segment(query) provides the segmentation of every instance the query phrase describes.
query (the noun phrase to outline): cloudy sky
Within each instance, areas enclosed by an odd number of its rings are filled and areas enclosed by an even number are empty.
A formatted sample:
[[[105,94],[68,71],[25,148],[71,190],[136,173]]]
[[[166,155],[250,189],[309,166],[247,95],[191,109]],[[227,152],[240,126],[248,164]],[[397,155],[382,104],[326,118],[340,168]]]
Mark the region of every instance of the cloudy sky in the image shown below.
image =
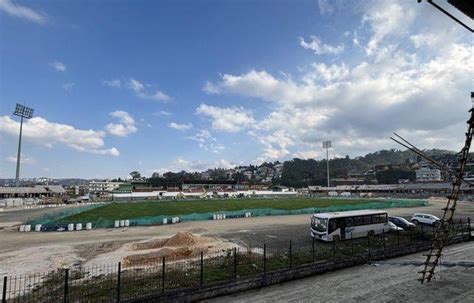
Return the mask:
[[[320,143],[325,140],[333,140],[332,156],[355,156],[396,146],[389,139],[391,132],[397,131],[422,148],[443,148],[456,150],[461,147],[469,108],[474,66],[472,36],[464,29],[426,3],[418,4],[414,1],[227,1],[26,1],[0,0],[0,177],[14,177],[17,139],[19,122],[12,112],[17,101],[35,108],[34,118],[24,124],[22,177],[122,177],[136,169],[146,175],[167,170],[200,170],[210,167],[291,159],[295,157],[320,159],[324,154]]]

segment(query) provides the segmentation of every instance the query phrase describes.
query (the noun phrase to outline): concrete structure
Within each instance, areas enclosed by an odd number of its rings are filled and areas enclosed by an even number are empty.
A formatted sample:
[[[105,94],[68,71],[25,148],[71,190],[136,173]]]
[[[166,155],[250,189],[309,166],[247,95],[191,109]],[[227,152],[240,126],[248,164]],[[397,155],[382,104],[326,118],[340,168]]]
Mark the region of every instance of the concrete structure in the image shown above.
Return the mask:
[[[438,169],[433,169],[426,167],[419,168],[421,169],[416,170],[416,181],[419,182],[438,182],[442,181],[441,175],[441,171]]]
[[[343,192],[348,192],[352,195],[361,196],[384,196],[417,197],[440,196],[445,196],[449,194],[452,187],[452,183],[442,182],[437,182],[435,183],[420,183],[398,184],[370,185],[349,185],[330,187],[330,188],[319,186],[309,186],[309,191],[311,194],[326,195],[330,192],[336,192],[339,194]],[[468,196],[474,195],[474,189],[464,184],[463,185],[460,190],[461,195]]]
[[[0,187],[0,207],[16,207],[26,205],[32,205],[37,204],[42,202],[46,203],[53,202],[61,202],[66,196],[66,192],[62,186],[56,185],[37,185],[32,187]]]
[[[122,182],[114,182],[107,180],[103,181],[91,181],[88,186],[89,186],[89,193],[98,194],[111,193],[115,190],[119,188],[119,186],[124,183]]]

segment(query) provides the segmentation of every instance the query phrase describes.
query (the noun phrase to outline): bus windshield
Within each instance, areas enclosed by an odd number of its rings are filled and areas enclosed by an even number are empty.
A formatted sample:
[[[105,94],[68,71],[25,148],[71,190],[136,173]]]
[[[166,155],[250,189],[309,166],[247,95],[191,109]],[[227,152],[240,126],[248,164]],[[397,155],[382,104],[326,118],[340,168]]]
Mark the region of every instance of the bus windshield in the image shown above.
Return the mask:
[[[312,226],[314,230],[321,232],[323,232],[327,230],[327,219],[317,218],[318,217],[313,217],[312,220]]]

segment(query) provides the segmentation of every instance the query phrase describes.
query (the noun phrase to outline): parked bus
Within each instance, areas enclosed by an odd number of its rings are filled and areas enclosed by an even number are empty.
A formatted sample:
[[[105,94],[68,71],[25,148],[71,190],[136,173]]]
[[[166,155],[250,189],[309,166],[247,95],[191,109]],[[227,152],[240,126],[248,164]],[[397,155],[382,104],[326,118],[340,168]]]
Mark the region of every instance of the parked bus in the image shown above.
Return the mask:
[[[311,236],[316,239],[327,241],[341,240],[353,238],[365,237],[368,235],[374,235],[389,231],[388,215],[386,211],[378,210],[359,210],[355,211],[350,211],[314,214],[311,219]]]

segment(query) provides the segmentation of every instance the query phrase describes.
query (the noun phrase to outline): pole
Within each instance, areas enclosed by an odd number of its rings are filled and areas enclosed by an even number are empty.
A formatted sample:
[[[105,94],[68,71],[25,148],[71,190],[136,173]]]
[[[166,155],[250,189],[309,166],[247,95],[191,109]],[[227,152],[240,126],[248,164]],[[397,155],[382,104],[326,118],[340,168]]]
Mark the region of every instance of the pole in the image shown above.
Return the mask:
[[[330,184],[329,168],[329,160],[328,147],[326,147],[327,161],[327,186],[329,190]]]
[[[164,293],[165,289],[165,257],[163,257],[162,260],[162,286],[161,284],[162,288],[162,293]]]
[[[471,239],[472,235],[472,231],[470,218],[468,217],[467,221],[468,223],[468,229],[469,235],[469,239]]]
[[[119,303],[121,299],[121,262],[118,262],[118,270],[117,287],[117,302]]]
[[[289,261],[290,265],[289,263],[290,268],[292,268],[292,264],[293,266],[292,261],[292,240],[290,240],[289,245]]]
[[[69,273],[69,269],[66,269],[65,272],[64,289],[64,303],[67,303],[68,301],[68,293],[69,295],[68,283]]]
[[[200,289],[201,289],[203,285],[203,268],[204,264],[203,263],[203,251],[201,251],[200,256],[200,287],[199,285]]]
[[[19,138],[18,145],[17,158],[16,173],[16,177],[15,186],[18,187],[19,187],[19,182],[20,166],[21,148],[22,131],[23,121],[23,116],[21,116],[20,127]]]
[[[264,263],[263,261],[264,265],[263,263],[264,267],[264,280],[266,277],[267,268],[266,259],[266,244],[264,244],[263,249],[263,259]]]
[[[238,279],[237,278],[237,249],[238,248],[234,247],[234,280]]]
[[[7,283],[7,276],[4,276],[3,283],[2,299],[2,303],[6,303],[6,299]]]
[[[312,241],[312,262],[315,263],[315,240],[313,236]]]

